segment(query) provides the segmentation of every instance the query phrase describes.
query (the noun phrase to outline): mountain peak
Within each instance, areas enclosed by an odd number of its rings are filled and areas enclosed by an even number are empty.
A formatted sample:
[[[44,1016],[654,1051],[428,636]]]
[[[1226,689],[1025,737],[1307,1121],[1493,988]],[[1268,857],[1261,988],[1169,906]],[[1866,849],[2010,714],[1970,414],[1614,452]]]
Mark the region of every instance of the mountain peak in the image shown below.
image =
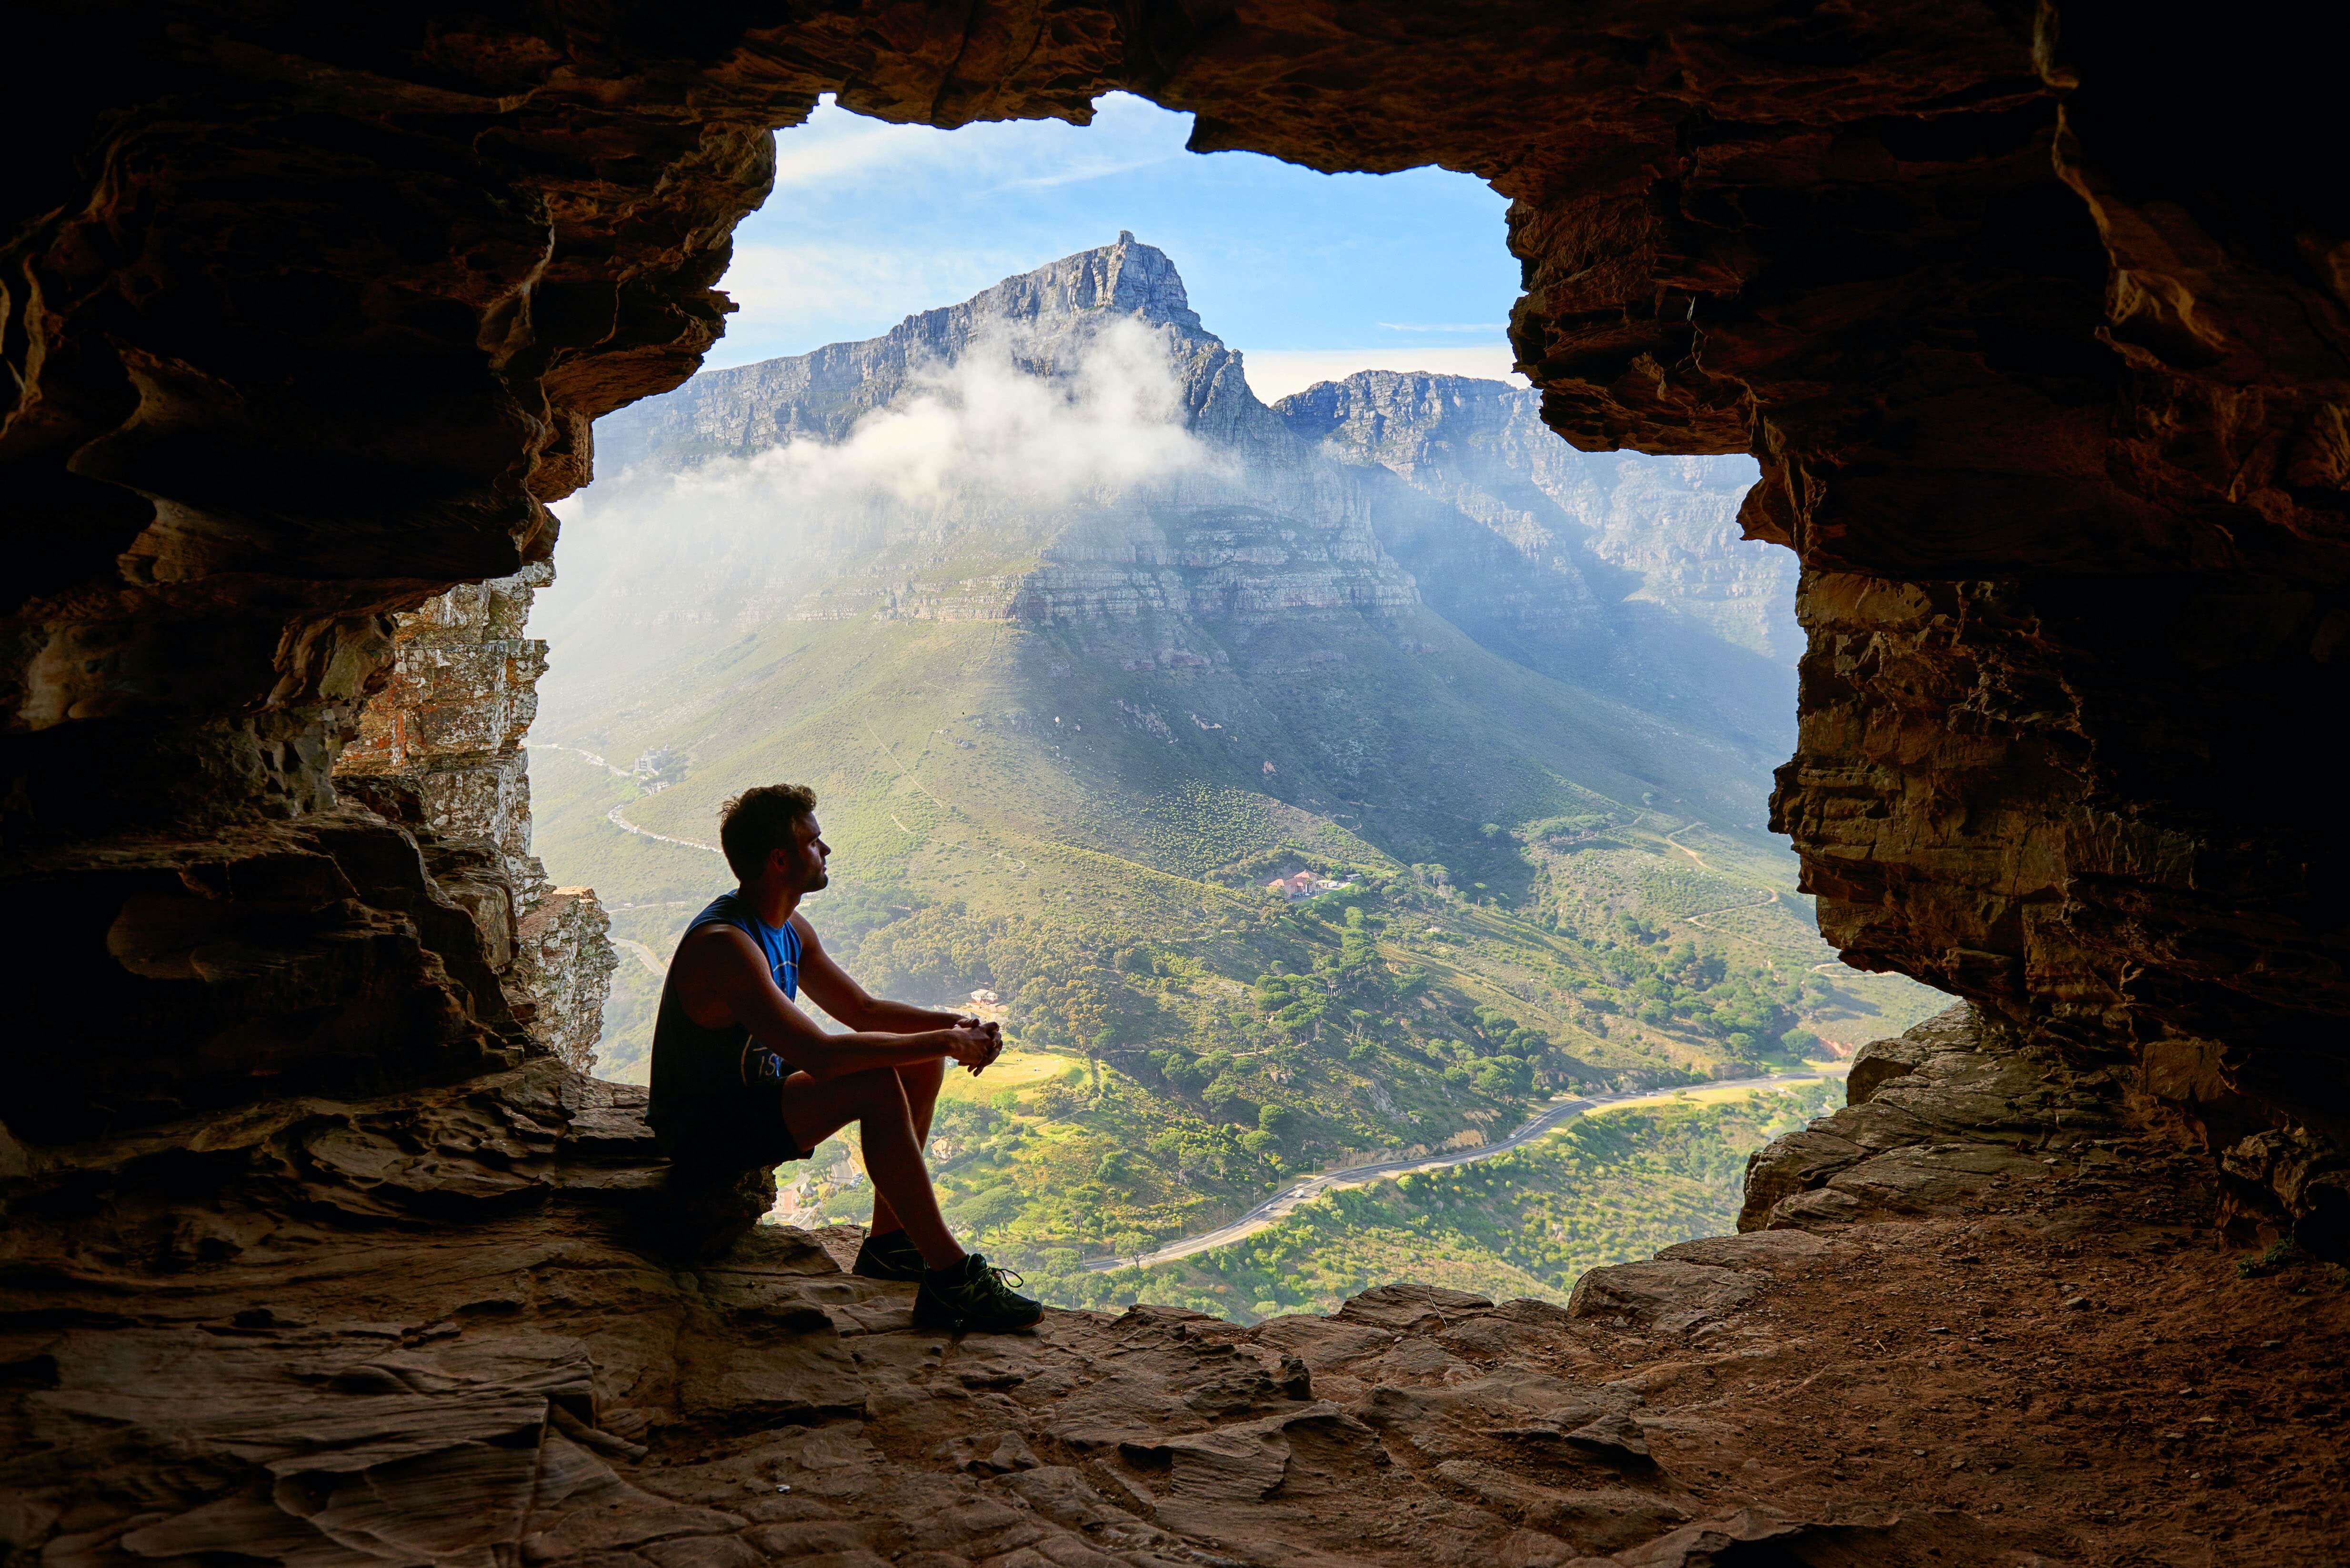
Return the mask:
[[[963,302],[910,315],[880,337],[827,345],[816,350],[699,374],[680,389],[615,412],[597,423],[598,449],[608,462],[623,466],[658,454],[686,464],[723,452],[746,453],[804,436],[842,440],[860,417],[896,400],[918,368],[955,362],[976,341],[1003,335],[1019,343],[1024,358],[1053,358],[1045,346],[1066,340],[1072,348],[1097,327],[1120,317],[1170,329],[1190,342],[1185,357],[1196,382],[1188,400],[1194,415],[1217,395],[1251,400],[1236,362],[1191,306],[1182,279],[1167,254],[1122,229],[1114,244],[1081,251],[1001,281]]]
[[[1172,260],[1162,250],[1137,240],[1131,231],[1121,230],[1115,244],[1074,254],[1002,281],[960,306],[908,317],[908,326],[964,312],[971,320],[1031,321],[1097,313],[1135,316],[1155,325],[1174,325],[1197,335],[1211,336],[1189,304],[1187,291]]]

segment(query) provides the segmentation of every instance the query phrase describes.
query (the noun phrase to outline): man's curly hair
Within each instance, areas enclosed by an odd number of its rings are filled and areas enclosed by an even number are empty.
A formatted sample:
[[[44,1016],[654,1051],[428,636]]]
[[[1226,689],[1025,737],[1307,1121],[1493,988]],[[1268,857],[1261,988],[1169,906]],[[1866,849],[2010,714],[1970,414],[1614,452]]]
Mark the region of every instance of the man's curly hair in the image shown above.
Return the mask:
[[[817,802],[814,790],[806,784],[774,784],[752,788],[725,802],[721,811],[720,843],[728,864],[741,881],[747,883],[758,875],[775,850],[795,845],[795,824],[813,815]]]

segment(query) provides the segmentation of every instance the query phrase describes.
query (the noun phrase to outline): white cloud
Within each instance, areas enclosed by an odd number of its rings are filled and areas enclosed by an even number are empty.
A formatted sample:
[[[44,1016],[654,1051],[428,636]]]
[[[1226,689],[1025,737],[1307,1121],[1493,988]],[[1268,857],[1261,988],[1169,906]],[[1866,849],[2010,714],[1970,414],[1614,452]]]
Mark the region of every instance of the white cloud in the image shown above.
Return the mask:
[[[1180,389],[1162,334],[1129,318],[1111,321],[1081,340],[974,342],[956,363],[924,369],[889,406],[868,413],[837,443],[806,438],[743,458],[713,460],[679,472],[639,468],[598,481],[557,508],[565,527],[558,583],[546,600],[551,625],[643,605],[648,585],[667,579],[661,597],[686,604],[795,596],[844,559],[918,532],[928,537],[974,526],[1001,545],[1006,524],[1044,524],[1068,506],[1128,498],[1138,488],[1229,468],[1185,427]],[[1018,369],[1018,359],[1057,361],[1061,373],[1045,376]]]
[[[1260,400],[1269,402],[1324,380],[1340,379],[1359,370],[1379,369],[1457,375],[1501,380],[1520,388],[1530,384],[1514,371],[1514,352],[1505,344],[1455,347],[1243,351],[1243,366],[1251,387]]]
[[[945,133],[928,127],[903,126],[852,119],[826,107],[806,126],[776,134],[775,192],[830,181],[885,165],[931,161],[947,151],[941,140]],[[847,118],[856,129],[845,129],[839,121]]]
[[[1050,506],[1087,493],[1113,491],[1207,462],[1209,453],[1181,423],[1180,394],[1159,336],[1137,321],[1118,319],[1091,337],[1069,374],[1049,378],[1020,371],[1009,339],[974,345],[958,362],[919,374],[910,395],[862,419],[837,445],[801,440],[732,463],[706,465],[672,480],[680,493],[748,491],[802,508],[877,502],[931,505],[953,494]]]

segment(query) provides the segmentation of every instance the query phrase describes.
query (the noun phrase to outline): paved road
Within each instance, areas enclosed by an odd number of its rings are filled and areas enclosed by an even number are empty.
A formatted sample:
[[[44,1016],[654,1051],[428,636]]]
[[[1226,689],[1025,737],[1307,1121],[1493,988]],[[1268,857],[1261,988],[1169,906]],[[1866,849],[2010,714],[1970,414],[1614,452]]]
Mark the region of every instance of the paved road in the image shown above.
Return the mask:
[[[627,938],[608,937],[614,946],[629,953],[657,979],[666,979],[666,967],[650,947],[643,943]]]
[[[1384,1176],[1453,1167],[1492,1158],[1540,1137],[1573,1117],[1595,1110],[1638,1101],[1669,1103],[1675,1090],[1618,1093],[1556,1102],[1500,1140],[1445,1155],[1397,1159],[1348,1167],[1311,1177],[1271,1196],[1232,1222],[1131,1257],[1087,1260],[1085,1267],[1093,1272],[1169,1262],[1234,1242],[1265,1229],[1315,1197],[1338,1188],[1361,1186]],[[1804,1073],[1687,1085],[1691,1089],[1759,1088],[1823,1080],[1824,1074]]]

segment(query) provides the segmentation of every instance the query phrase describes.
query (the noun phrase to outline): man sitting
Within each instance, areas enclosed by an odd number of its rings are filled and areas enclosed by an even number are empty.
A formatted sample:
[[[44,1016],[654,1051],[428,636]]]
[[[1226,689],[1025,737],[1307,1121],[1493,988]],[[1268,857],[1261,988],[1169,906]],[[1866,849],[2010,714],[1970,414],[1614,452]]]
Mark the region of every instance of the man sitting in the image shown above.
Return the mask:
[[[654,1033],[649,1119],[665,1151],[676,1161],[747,1168],[807,1158],[824,1139],[851,1121],[859,1124],[865,1166],[875,1188],[872,1226],[853,1271],[867,1277],[918,1282],[916,1324],[950,1330],[1006,1331],[1035,1323],[1042,1304],[1010,1289],[1004,1273],[957,1244],[941,1216],[921,1152],[949,1059],[977,1075],[1001,1053],[999,1027],[965,1016],[871,997],[828,957],[798,905],[806,895],[827,886],[827,854],[806,786],[776,784],[747,790],[722,810],[721,846],[741,886],[715,899],[690,923],[668,971]],[[801,986],[851,1033],[827,1034],[795,1005]]]

